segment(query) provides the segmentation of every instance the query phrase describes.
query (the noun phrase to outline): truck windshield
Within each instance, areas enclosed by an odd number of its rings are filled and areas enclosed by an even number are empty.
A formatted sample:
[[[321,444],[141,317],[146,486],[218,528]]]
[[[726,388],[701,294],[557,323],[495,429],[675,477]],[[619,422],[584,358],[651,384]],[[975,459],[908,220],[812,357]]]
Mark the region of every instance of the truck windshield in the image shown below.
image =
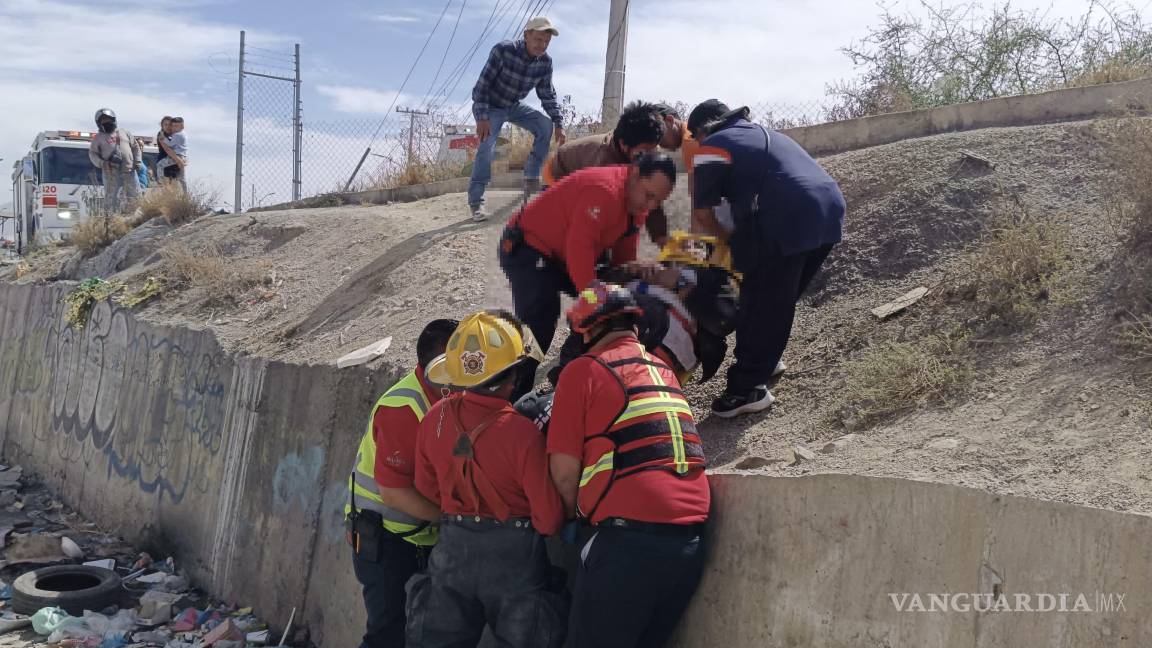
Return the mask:
[[[61,184],[77,184],[84,185],[99,183],[99,170],[93,166],[89,159],[87,148],[49,147],[41,151],[40,181],[44,183]]]

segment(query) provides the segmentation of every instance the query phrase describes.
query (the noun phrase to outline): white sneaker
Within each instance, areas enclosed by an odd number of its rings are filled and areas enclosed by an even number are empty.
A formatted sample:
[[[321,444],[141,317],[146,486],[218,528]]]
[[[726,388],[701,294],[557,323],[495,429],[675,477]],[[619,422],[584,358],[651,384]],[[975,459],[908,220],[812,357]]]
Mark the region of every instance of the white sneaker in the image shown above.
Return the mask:
[[[474,222],[482,222],[487,220],[489,216],[483,204],[475,206],[469,206],[469,210],[471,217]]]
[[[770,377],[775,377],[779,376],[787,370],[787,366],[781,359],[776,365]]]

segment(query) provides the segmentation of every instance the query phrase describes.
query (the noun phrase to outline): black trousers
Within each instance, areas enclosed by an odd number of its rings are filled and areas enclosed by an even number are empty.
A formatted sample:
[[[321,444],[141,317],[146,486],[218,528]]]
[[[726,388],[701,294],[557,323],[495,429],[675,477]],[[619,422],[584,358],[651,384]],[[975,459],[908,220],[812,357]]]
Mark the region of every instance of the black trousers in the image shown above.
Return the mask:
[[[549,261],[533,248],[526,244],[522,244],[507,255],[502,248],[499,252],[500,264],[510,283],[515,314],[532,332],[543,353],[547,352],[553,340],[561,312],[561,292],[575,296],[575,289],[565,269]],[[531,362],[524,364],[513,400],[531,391],[535,383],[535,372],[539,363]]]
[[[565,637],[563,597],[548,590],[549,563],[544,540],[530,525],[500,527],[446,523],[441,528],[436,550],[432,554],[427,574],[414,579],[409,600],[408,647],[413,648],[474,648],[479,644],[487,626],[495,645],[511,648],[561,648]]]
[[[427,551],[386,532],[381,540],[379,562],[373,562],[353,552],[353,564],[357,580],[361,583],[367,616],[367,626],[360,648],[403,648],[405,644],[406,617],[405,613],[406,599],[405,585],[411,577],[423,568],[424,555]]]
[[[571,646],[575,648],[658,648],[666,644],[696,590],[703,572],[705,554],[702,535],[662,535],[609,527],[598,529],[586,558],[579,569],[570,622]]]
[[[727,371],[727,392],[743,395],[756,387],[767,383],[776,365],[782,357],[790,337],[795,315],[796,304],[834,246],[826,245],[811,251],[793,255],[761,254],[754,258],[748,269],[743,269],[744,276],[741,285],[736,329],[735,362]]]

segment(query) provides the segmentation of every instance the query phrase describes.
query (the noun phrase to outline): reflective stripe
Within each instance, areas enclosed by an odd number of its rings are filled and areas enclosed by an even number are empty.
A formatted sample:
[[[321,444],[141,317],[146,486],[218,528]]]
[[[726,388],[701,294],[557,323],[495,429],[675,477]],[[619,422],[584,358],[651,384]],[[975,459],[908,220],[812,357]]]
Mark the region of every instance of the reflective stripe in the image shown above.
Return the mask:
[[[585,467],[583,470],[579,486],[583,487],[599,473],[613,469],[613,462],[614,452],[610,451],[605,453],[599,458],[595,464]]]
[[[682,474],[687,472],[689,468],[685,454],[683,430],[678,416],[673,413],[669,412],[666,416],[670,430],[673,448],[673,457],[675,473]]]
[[[681,413],[691,416],[691,407],[682,399],[663,396],[657,396],[648,398],[638,399],[630,402],[624,413],[617,419],[616,424],[622,423],[635,418],[659,412]]]
[[[430,405],[422,389],[414,389],[402,387],[392,389],[385,393],[378,403],[378,405],[391,406],[399,406],[416,405],[418,409],[416,413],[421,420],[427,413],[430,408]]]

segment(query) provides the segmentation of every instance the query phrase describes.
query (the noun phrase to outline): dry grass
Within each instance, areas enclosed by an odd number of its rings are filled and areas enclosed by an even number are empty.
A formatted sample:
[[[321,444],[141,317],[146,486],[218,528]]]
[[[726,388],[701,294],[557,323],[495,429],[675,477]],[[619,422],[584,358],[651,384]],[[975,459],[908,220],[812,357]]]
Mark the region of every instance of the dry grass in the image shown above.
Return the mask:
[[[176,183],[169,183],[160,187],[148,190],[138,203],[139,210],[132,223],[134,227],[161,216],[169,225],[178,225],[192,220],[210,210],[208,197],[195,190],[185,191]]]
[[[963,353],[965,341],[934,336],[913,342],[888,342],[869,347],[844,365],[847,380],[838,412],[842,422],[850,428],[867,427],[900,414],[930,405],[944,403],[953,395],[961,391],[971,378],[972,369]]]
[[[1061,224],[1032,216],[1024,209],[1018,207],[1004,210],[994,217],[973,256],[970,269],[964,284],[956,289],[965,299],[974,303],[980,323],[990,331],[1001,329],[1016,330],[1033,322],[1064,278],[1064,272],[1072,255],[1072,249],[1067,228]]]
[[[1152,75],[1152,67],[1146,64],[1118,59],[1113,59],[1105,63],[1085,71],[1074,77],[1064,84],[1064,87],[1080,87],[1128,81],[1144,78]]]
[[[127,234],[133,228],[123,216],[114,215],[112,216],[93,216],[74,224],[70,236],[70,240],[82,253],[86,257],[90,257]]]
[[[208,302],[235,302],[247,290],[266,281],[268,276],[268,264],[248,259],[227,259],[216,246],[212,245],[197,249],[180,244],[171,244],[161,252],[167,264],[168,274],[174,284],[203,289],[207,294]]]
[[[1116,330],[1118,344],[1144,358],[1152,357],[1152,255],[1152,120],[1145,118],[1133,118],[1117,121],[1112,150],[1112,164],[1120,179],[1119,194],[1107,205],[1105,221],[1120,244],[1114,262],[1117,307],[1124,314]]]

